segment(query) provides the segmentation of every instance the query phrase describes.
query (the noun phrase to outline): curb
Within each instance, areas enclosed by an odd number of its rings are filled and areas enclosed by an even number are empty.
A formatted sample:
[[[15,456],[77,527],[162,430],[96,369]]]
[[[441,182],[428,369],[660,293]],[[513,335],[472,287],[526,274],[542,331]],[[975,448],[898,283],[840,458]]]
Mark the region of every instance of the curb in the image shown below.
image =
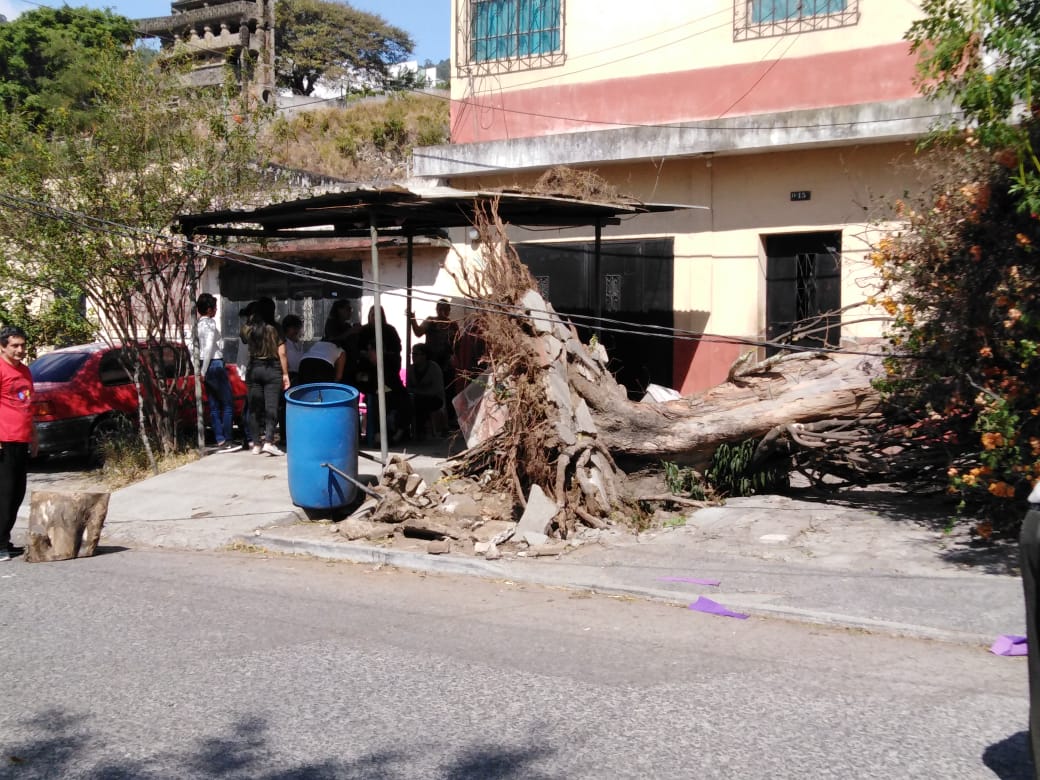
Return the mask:
[[[236,537],[234,541],[261,548],[270,552],[360,563],[393,566],[415,571],[472,576],[577,590],[586,590],[605,595],[645,599],[681,606],[687,606],[698,594],[684,594],[656,589],[591,583],[577,579],[564,580],[477,559],[448,555],[438,555],[344,543],[331,544],[262,533],[258,535]],[[789,606],[762,605],[738,594],[725,595],[726,607],[737,608],[756,617],[780,619],[829,627],[863,631],[869,633],[987,647],[992,643],[992,636],[933,627],[867,618]]]

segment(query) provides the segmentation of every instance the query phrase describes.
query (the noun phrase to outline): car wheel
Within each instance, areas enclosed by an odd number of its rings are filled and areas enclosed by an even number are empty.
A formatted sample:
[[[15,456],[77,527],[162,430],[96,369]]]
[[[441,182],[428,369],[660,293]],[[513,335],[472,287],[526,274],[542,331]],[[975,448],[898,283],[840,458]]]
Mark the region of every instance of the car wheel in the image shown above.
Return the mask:
[[[88,457],[91,465],[98,466],[103,465],[106,454],[114,447],[133,438],[134,434],[134,427],[128,418],[120,415],[112,415],[98,419],[91,430],[88,441]]]

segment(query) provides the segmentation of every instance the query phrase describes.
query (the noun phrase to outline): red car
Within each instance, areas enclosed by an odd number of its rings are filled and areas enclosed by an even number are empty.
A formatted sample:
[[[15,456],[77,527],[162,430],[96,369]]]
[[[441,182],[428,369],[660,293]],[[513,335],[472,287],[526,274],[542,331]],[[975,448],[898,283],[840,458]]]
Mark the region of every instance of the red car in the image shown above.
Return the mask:
[[[34,381],[33,407],[41,454],[72,452],[93,455],[99,451],[99,442],[107,436],[136,427],[138,416],[137,390],[121,361],[121,347],[101,344],[90,344],[59,349],[41,356],[28,365]],[[159,351],[157,357],[167,380],[176,384],[180,401],[178,415],[185,426],[193,425],[195,420],[194,376],[188,348],[181,343],[146,348]],[[247,389],[235,365],[228,365],[227,370],[232,389],[235,419],[241,420]]]

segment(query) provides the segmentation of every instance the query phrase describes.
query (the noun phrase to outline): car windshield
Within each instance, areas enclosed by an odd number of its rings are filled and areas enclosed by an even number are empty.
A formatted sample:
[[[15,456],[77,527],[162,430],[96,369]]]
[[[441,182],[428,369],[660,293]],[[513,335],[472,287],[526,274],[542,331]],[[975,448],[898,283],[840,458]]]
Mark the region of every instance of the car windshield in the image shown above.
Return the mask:
[[[32,362],[29,366],[34,382],[68,382],[89,357],[89,353],[81,352],[54,352],[42,356]]]

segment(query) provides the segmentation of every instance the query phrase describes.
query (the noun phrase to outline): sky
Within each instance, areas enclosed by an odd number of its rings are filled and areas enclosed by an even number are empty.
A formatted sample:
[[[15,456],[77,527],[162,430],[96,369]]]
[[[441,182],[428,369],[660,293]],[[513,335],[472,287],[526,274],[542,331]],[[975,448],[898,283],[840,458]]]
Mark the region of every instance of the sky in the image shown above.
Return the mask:
[[[428,59],[435,63],[450,56],[450,38],[452,23],[450,17],[450,0],[352,0],[349,4],[359,9],[378,14],[392,24],[406,30],[417,44],[413,55],[421,63]],[[170,0],[69,0],[67,4],[74,6],[86,5],[95,8],[109,8],[113,11],[131,18],[139,18],[169,15],[170,11]],[[0,14],[12,19],[22,12],[43,5],[61,6],[59,0],[38,0],[32,3],[25,0],[0,0]]]

